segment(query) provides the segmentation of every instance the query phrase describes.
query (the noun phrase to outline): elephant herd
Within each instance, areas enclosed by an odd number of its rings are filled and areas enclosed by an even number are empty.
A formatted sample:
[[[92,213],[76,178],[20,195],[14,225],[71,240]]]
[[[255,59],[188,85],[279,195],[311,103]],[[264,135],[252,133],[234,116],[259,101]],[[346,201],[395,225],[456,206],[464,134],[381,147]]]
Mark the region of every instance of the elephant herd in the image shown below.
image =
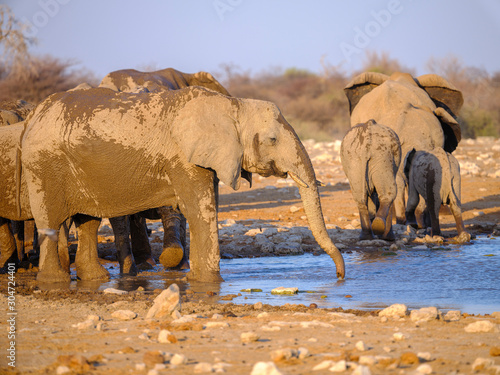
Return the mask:
[[[138,270],[155,266],[144,219],[161,219],[164,227],[163,251],[159,259],[165,268],[189,268],[188,279],[204,281],[221,281],[217,216],[219,180],[237,191],[243,178],[251,184],[253,172],[263,176],[290,177],[297,183],[310,228],[318,244],[334,260],[337,278],[345,278],[345,265],[342,255],[329,237],[322,213],[318,185],[310,158],[294,130],[273,103],[259,100],[235,98],[209,73],[187,74],[171,68],[148,73],[131,70],[120,70],[108,74],[97,88],[82,84],[71,90],[51,95],[35,107],[23,101],[1,104],[0,125],[0,192],[0,267],[22,259],[22,223],[34,219],[37,229],[40,252],[37,280],[44,282],[66,282],[70,280],[67,245],[68,225],[74,223],[78,233],[78,249],[75,260],[77,278],[84,280],[106,280],[110,275],[99,263],[97,253],[97,232],[102,218],[111,218],[121,274],[136,275]],[[451,154],[460,140],[460,129],[456,117],[463,102],[462,93],[441,77],[432,74],[414,78],[408,74],[396,73],[389,77],[378,73],[362,73],[344,88],[350,105],[352,127],[342,141],[341,160],[360,214],[362,240],[378,235],[387,240],[396,239],[392,230],[392,210],[394,206],[397,222],[430,227],[433,235],[439,235],[439,207],[448,203],[456,220],[459,238],[467,242],[471,237],[464,230],[460,207],[460,173],[458,164]],[[189,253],[186,247],[186,219],[189,224],[190,242]],[[424,215],[417,225],[417,205]],[[409,193],[405,203],[405,188]]]

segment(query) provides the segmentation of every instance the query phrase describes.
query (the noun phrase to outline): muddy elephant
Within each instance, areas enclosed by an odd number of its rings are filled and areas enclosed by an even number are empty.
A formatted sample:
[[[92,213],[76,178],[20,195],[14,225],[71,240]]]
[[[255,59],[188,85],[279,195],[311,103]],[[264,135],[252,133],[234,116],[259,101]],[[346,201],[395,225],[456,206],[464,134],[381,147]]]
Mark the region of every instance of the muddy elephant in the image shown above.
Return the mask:
[[[417,151],[414,149],[409,152],[404,161],[404,172],[409,183],[408,192],[408,200],[406,210],[406,216],[407,224],[417,227],[415,211],[422,197],[425,202],[424,217],[429,216],[431,227],[431,235],[441,235],[439,220],[439,212],[442,204],[449,205],[455,220],[458,234],[458,239],[462,242],[466,242],[470,241],[470,234],[465,231],[462,215],[461,206],[461,186],[460,167],[458,162],[455,157],[451,154],[438,147],[431,151]]]
[[[22,143],[22,162],[28,184],[31,207],[38,227],[56,239],[60,225],[69,217],[78,213],[93,217],[115,217],[164,206],[179,208],[190,225],[190,266],[189,279],[205,281],[220,281],[218,230],[214,180],[218,179],[234,189],[240,188],[242,170],[264,176],[291,177],[298,184],[306,214],[315,239],[335,262],[337,277],[343,278],[345,273],[344,259],[329,237],[324,223],[314,170],[308,155],[296,134],[275,105],[265,101],[231,98],[207,89],[195,86],[173,91],[160,90],[152,93],[128,94],[101,88],[54,94],[39,105],[27,121]],[[41,244],[40,267],[37,280],[67,281],[69,276],[60,266],[55,242],[46,238]],[[86,263],[76,264],[78,277],[88,279],[107,278],[106,272],[99,263],[95,246],[86,255]]]
[[[161,219],[164,227],[163,249],[159,261],[166,268],[189,268],[185,237],[186,229],[186,220],[180,212],[170,207],[164,207],[157,209],[149,210],[129,216],[123,216],[109,219],[114,233],[121,274],[137,274],[136,262],[142,268],[148,264],[154,265],[151,249],[146,231],[146,225],[145,218],[152,219]],[[184,73],[171,68],[150,72],[143,72],[132,69],[119,70],[110,73],[104,77],[99,86],[122,92],[139,92],[145,90],[151,92],[161,89],[175,90],[191,86],[202,86],[229,96],[229,92],[209,73],[203,71],[192,74]]]
[[[25,176],[20,171],[18,167],[18,151],[20,148],[22,134],[24,130],[24,123],[20,122],[15,124],[7,126],[0,126],[0,155],[2,155],[0,162],[0,268],[4,268],[9,263],[17,264],[23,260],[23,252],[24,246],[23,242],[24,222],[33,219]],[[60,236],[60,243],[59,250],[61,248],[60,261],[64,268],[69,272],[69,257],[67,247],[67,227],[63,226],[63,235]],[[12,222],[13,227],[18,228],[13,233],[10,227]]]
[[[440,147],[450,153],[455,150],[461,138],[461,131],[456,119],[463,103],[462,93],[442,77],[434,74],[423,75],[416,78],[406,73],[395,73],[390,76],[381,73],[367,72],[356,76],[344,89],[350,105],[351,127],[372,119],[393,129],[397,134],[401,143],[402,155],[406,155],[411,149],[422,150],[431,150],[436,147]],[[398,190],[396,199],[394,204],[397,222],[401,224],[405,223],[405,200],[404,195],[406,182],[401,163],[396,179]]]
[[[396,196],[397,190],[395,178],[401,161],[401,148],[398,136],[393,130],[370,119],[365,123],[356,125],[347,132],[342,141],[340,155],[344,171],[348,178],[353,196],[358,207],[361,224],[360,240],[372,239],[375,234],[386,240],[394,240],[395,236],[392,230],[392,220],[391,207]]]

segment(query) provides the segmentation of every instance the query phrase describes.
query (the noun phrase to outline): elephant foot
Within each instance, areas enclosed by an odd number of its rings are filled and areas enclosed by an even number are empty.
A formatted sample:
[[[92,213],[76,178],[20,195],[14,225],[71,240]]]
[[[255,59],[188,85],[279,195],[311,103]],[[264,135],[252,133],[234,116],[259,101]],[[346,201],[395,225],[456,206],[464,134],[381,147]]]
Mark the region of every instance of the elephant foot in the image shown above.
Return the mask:
[[[374,234],[379,235],[383,235],[385,231],[386,227],[386,223],[384,219],[380,217],[375,217],[372,223],[372,230]]]
[[[179,266],[184,257],[184,250],[182,246],[176,245],[171,245],[173,246],[164,247],[163,251],[159,259],[160,263],[166,268],[173,268]]]
[[[77,275],[78,279],[88,281],[106,281],[110,279],[109,273],[101,264],[97,263],[92,265],[86,265],[85,267],[77,265]]]
[[[360,241],[366,240],[370,240],[374,239],[373,234],[371,232],[361,231],[359,238]]]
[[[225,280],[221,277],[220,272],[209,271],[201,272],[202,271],[196,272],[192,270],[187,273],[187,279],[191,281],[210,282],[218,283],[223,281]]]
[[[391,242],[396,240],[395,234],[394,233],[392,229],[391,227],[391,229],[387,234],[382,236],[382,239],[387,241],[391,241]]]
[[[59,270],[51,271],[43,270],[39,271],[37,275],[36,280],[41,283],[68,283],[72,280],[70,274],[61,269],[57,269]]]
[[[463,244],[461,243],[466,243],[470,242],[471,238],[471,237],[470,233],[464,231],[460,233],[456,238],[457,243]]]
[[[147,260],[137,265],[137,269],[140,271],[146,271],[154,269],[155,265],[156,267],[156,263],[152,258],[148,258]]]
[[[120,274],[126,276],[136,276],[138,273],[138,268],[132,256],[128,255],[125,259],[125,260],[120,263]]]

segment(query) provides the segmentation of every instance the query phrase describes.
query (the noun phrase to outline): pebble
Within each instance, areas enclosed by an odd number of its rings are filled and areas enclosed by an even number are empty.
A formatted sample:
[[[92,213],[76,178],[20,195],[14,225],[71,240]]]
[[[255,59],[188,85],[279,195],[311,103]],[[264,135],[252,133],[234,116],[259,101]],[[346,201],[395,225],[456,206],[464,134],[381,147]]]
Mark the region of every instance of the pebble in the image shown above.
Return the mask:
[[[258,341],[260,338],[260,336],[254,332],[243,332],[242,334],[241,332],[240,338],[243,343],[249,343]]]
[[[417,367],[416,371],[421,374],[427,374],[425,375],[432,374],[433,371],[431,366],[428,364],[423,364],[418,367]]]
[[[259,310],[263,308],[263,304],[262,302],[258,302],[254,304],[253,307],[255,310]]]
[[[430,353],[428,352],[420,352],[416,355],[422,360],[427,361],[431,361],[432,359],[432,357]]]
[[[361,365],[354,370],[352,374],[355,375],[371,375],[371,371],[370,371],[369,367]]]
[[[361,341],[359,341],[355,344],[355,348],[359,351],[364,351],[368,350],[368,348],[363,341],[359,340]]]
[[[182,354],[174,354],[170,360],[170,364],[177,366],[177,365],[181,365],[187,363],[187,358]]]
[[[317,371],[324,370],[330,368],[336,364],[336,362],[331,360],[325,360],[323,361],[314,367],[313,366],[313,371]],[[343,371],[345,371],[344,369]],[[330,370],[331,372],[331,369]]]
[[[180,297],[180,293],[178,285],[174,283],[170,285],[167,289],[163,290],[154,300],[154,304],[150,309],[147,314],[146,319],[157,318],[161,318],[170,317],[174,311],[180,311],[181,307]]]
[[[485,370],[494,365],[494,360],[488,358],[484,358],[478,357],[474,362],[472,365],[472,369],[475,371]]]
[[[402,304],[394,304],[379,312],[379,316],[382,317],[386,316],[387,317],[403,317],[407,315],[408,309],[406,305]]]
[[[446,321],[459,321],[461,318],[461,311],[459,310],[450,310],[445,314],[443,319]]]
[[[157,351],[148,351],[144,353],[143,358],[143,363],[147,365],[149,367],[153,367],[157,364],[163,364],[164,362],[164,357],[162,353],[160,351],[156,350]]]
[[[401,341],[407,339],[408,337],[408,336],[400,332],[397,332],[393,334],[393,339],[397,341]]]
[[[279,288],[272,289],[271,294],[284,294],[288,295],[297,294],[298,292],[298,288],[294,287],[293,288],[277,287]]]
[[[143,333],[141,334],[137,337],[141,340],[147,340],[145,341],[149,340],[149,337],[147,333]]]
[[[300,210],[302,209],[296,206],[291,206],[289,210],[290,210],[291,213],[294,213],[299,211]]]
[[[420,362],[419,358],[415,353],[411,352],[406,352],[402,354],[400,358],[401,364],[406,365],[410,365],[417,364]]]
[[[300,347],[298,350],[298,358],[300,359],[304,359],[310,356],[312,356],[311,355],[308,349],[303,347]]]
[[[207,373],[214,372],[214,368],[213,367],[210,363],[204,362],[199,362],[201,363],[197,363],[194,367],[194,373]]]
[[[482,321],[478,321],[473,323],[471,323],[465,327],[465,331],[469,333],[488,332],[498,332],[498,328],[496,324],[492,323],[491,321],[483,320]]]
[[[161,330],[158,336],[158,342],[163,343],[177,343],[177,339],[170,331],[166,330]]]
[[[347,364],[345,360],[341,360],[337,362],[333,362],[333,364],[329,369],[330,372],[343,372],[347,370]]]
[[[438,319],[437,318],[439,313],[436,307],[427,307],[417,310],[412,310],[410,314],[410,319],[414,322],[427,322]]]
[[[116,294],[121,295],[128,294],[128,292],[126,291],[113,288],[107,288],[103,290],[104,295],[105,294]]]
[[[135,319],[137,317],[137,313],[134,312],[130,310],[118,310],[112,313],[112,317],[121,320],[126,321]]]
[[[69,367],[65,366],[58,366],[56,370],[56,374],[59,375],[65,374],[70,372],[71,371]]]
[[[205,328],[227,328],[230,326],[229,323],[225,322],[208,322],[205,324]]]
[[[270,362],[257,362],[254,366],[250,375],[280,375],[282,374],[278,369],[274,363]]]
[[[271,359],[275,362],[277,362],[289,360],[293,358],[298,358],[298,351],[293,349],[287,348],[283,349],[280,349],[276,350],[271,353]]]
[[[375,356],[360,356],[358,361],[360,365],[364,365],[369,366],[375,365],[377,362],[377,358],[376,360]]]

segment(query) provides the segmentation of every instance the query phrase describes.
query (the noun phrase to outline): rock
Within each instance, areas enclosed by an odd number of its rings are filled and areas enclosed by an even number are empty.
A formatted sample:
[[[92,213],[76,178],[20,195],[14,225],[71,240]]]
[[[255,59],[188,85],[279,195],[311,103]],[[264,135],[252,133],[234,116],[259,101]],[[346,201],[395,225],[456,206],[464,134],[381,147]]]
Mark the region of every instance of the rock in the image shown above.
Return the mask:
[[[369,368],[365,366],[361,365],[354,370],[352,374],[355,375],[371,375],[371,372]]]
[[[250,375],[281,375],[281,373],[273,362],[259,362],[254,365],[254,366]]]
[[[500,311],[496,311],[492,313],[491,314],[491,315],[493,318],[500,319]]]
[[[481,357],[477,358],[476,359],[472,365],[472,369],[475,371],[478,371],[485,370],[494,365],[494,361],[492,359],[486,358],[479,358]]]
[[[498,332],[498,328],[496,324],[492,323],[491,321],[483,320],[482,321],[478,321],[470,324],[465,327],[465,331],[469,333],[490,332]]]
[[[57,364],[62,365],[59,367],[66,367],[75,372],[81,373],[90,372],[91,366],[88,361],[84,356],[78,355],[60,355],[57,359]]]
[[[243,343],[249,343],[258,341],[260,338],[260,336],[254,332],[243,332],[242,334],[241,332],[240,338]]]
[[[128,292],[126,291],[113,288],[107,288],[103,290],[104,295],[105,294],[116,294],[121,295],[128,294]]]
[[[56,374],[59,375],[65,374],[70,372],[72,370],[69,367],[65,366],[58,366],[56,370]]]
[[[494,346],[490,348],[490,356],[500,356],[500,346]]]
[[[426,361],[431,361],[432,359],[432,357],[430,353],[428,352],[421,352],[417,353],[417,355],[421,360]]]
[[[74,327],[80,330],[88,329],[91,328],[95,328],[96,326],[93,320],[86,320],[86,321],[71,325]]]
[[[158,342],[163,343],[177,343],[177,339],[170,331],[166,330],[161,330],[158,336]]]
[[[363,341],[359,341],[355,344],[355,348],[359,351],[364,351],[368,350],[368,348]]]
[[[296,206],[291,206],[289,210],[290,210],[291,213],[293,213],[297,212],[301,210],[301,208]]]
[[[230,326],[229,323],[225,322],[208,322],[205,324],[205,328],[227,328]]]
[[[298,358],[300,359],[304,359],[310,356],[312,356],[311,355],[308,349],[303,347],[300,347],[298,350]]]
[[[405,365],[409,365],[418,364],[420,361],[418,357],[415,353],[411,352],[406,352],[401,355],[400,360],[401,364]]]
[[[149,340],[149,336],[148,334],[144,332],[144,333],[141,334],[137,337],[141,340]]]
[[[254,304],[253,307],[255,310],[259,310],[263,308],[263,304],[262,302],[258,302]]]
[[[157,364],[163,364],[164,362],[164,357],[162,353],[160,351],[156,350],[157,351],[148,351],[144,353],[143,358],[143,362],[149,367],[153,367]]]
[[[282,242],[275,245],[274,249],[274,253],[278,254],[279,255],[300,255],[304,253],[302,246],[300,242],[294,242],[290,241],[292,242]]]
[[[382,316],[391,317],[397,317],[397,318],[406,316],[408,311],[408,309],[406,305],[402,304],[394,304],[379,312],[379,316],[384,317]]]
[[[347,370],[347,364],[345,360],[341,360],[337,362],[334,362],[332,366],[329,369],[330,372],[343,372]]]
[[[113,318],[125,321],[132,320],[136,318],[137,316],[138,315],[134,312],[130,310],[118,310],[114,312],[113,311],[112,316]]]
[[[431,366],[428,364],[423,364],[416,368],[417,373],[424,374],[429,375],[427,374],[432,374],[433,371]]]
[[[182,354],[174,354],[170,360],[170,364],[177,366],[177,365],[181,365],[187,363],[187,358]]]
[[[423,321],[426,322],[434,320],[436,320],[438,316],[438,311],[436,307],[426,307],[418,310],[415,310],[411,311],[410,316],[411,320],[415,322]]]
[[[147,314],[146,319],[157,318],[163,318],[170,317],[174,311],[180,311],[181,307],[180,297],[180,293],[179,288],[177,284],[172,284],[155,298],[153,306],[150,309]]]
[[[209,373],[214,372],[214,368],[213,367],[210,363],[204,362],[199,362],[201,363],[197,363],[194,367],[194,373]]]
[[[313,368],[313,371],[318,371],[327,369],[335,365],[337,363],[331,360],[325,360],[320,363]]]
[[[275,362],[285,361],[289,360],[293,358],[298,358],[298,351],[288,348],[284,348],[286,349],[280,349],[276,350],[271,353],[271,359]]]
[[[279,288],[272,289],[271,293],[273,294],[282,295],[290,295],[297,294],[298,292],[298,288],[294,287],[293,288],[277,287]]]
[[[443,319],[446,321],[459,321],[461,318],[461,311],[459,310],[450,310],[445,314]]]
[[[393,334],[393,339],[396,341],[400,341],[404,340],[408,338],[408,336],[400,332],[397,332]]]
[[[360,356],[358,362],[361,365],[372,366],[376,364],[377,362],[377,358],[376,360],[375,356]]]

